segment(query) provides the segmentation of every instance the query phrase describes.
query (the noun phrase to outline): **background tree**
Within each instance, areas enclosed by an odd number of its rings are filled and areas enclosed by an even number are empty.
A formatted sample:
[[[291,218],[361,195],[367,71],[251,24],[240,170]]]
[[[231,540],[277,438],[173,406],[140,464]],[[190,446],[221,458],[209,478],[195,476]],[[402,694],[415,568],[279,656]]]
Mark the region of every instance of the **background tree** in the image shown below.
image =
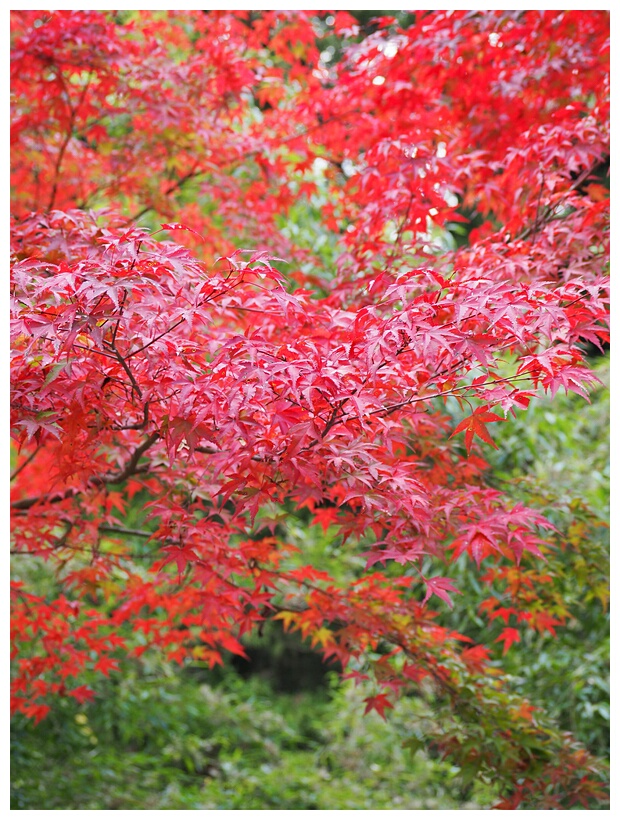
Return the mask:
[[[360,21],[346,12],[32,12],[13,13],[12,426],[21,457],[14,471],[13,554],[43,558],[55,571],[55,589],[44,594],[19,570],[12,586],[15,663],[13,709],[40,721],[58,696],[84,702],[93,697],[92,672],[107,676],[130,657],[156,649],[181,664],[190,657],[216,667],[226,652],[245,654],[240,638],[271,619],[299,632],[367,690],[366,709],[384,716],[400,698],[424,697],[433,704],[433,720],[408,745],[431,744],[470,777],[495,779],[503,807],[559,808],[601,800],[600,766],[590,754],[515,690],[498,661],[529,632],[554,635],[570,620],[570,582],[576,564],[563,558],[567,541],[588,567],[585,515],[554,523],[534,494],[501,486],[483,453],[495,446],[492,430],[521,415],[537,393],[575,392],[585,400],[597,379],[584,361],[585,351],[606,344],[608,237],[608,15],[603,12],[425,12]],[[451,627],[448,612],[461,578],[478,577],[480,611],[496,629],[489,646]],[[339,561],[312,560],[292,535],[293,521],[322,526]],[[603,569],[594,594],[604,601]]]

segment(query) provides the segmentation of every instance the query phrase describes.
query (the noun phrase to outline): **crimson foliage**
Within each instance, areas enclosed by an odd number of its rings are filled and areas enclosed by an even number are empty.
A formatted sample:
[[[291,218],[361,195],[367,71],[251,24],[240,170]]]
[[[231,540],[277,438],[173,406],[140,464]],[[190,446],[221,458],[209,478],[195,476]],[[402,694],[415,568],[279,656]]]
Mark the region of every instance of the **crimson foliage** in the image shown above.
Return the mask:
[[[13,12],[12,427],[19,452],[12,505],[13,553],[43,557],[56,572],[58,594],[44,597],[19,576],[13,584],[14,709],[40,721],[58,696],[92,699],[92,670],[107,676],[129,656],[157,647],[167,658],[220,664],[223,650],[243,654],[240,637],[272,617],[300,632],[351,676],[372,686],[366,708],[387,715],[395,700],[413,691],[434,699],[439,720],[427,739],[471,776],[493,777],[503,791],[502,807],[559,808],[601,800],[599,763],[532,705],[511,692],[495,651],[441,625],[441,610],[458,604],[451,566],[464,553],[488,590],[480,612],[506,623],[497,640],[505,654],[528,628],[552,634],[568,618],[544,560],[563,540],[538,510],[513,502],[490,484],[484,449],[494,445],[492,428],[508,422],[540,392],[574,391],[585,398],[595,379],[584,362],[584,345],[603,346],[607,335],[608,200],[605,173],[609,155],[608,16],[605,12],[418,12],[403,18],[381,17],[363,27],[348,12]],[[286,518],[305,509],[349,558],[350,577],[336,578],[308,562],[286,535]],[[456,425],[445,403],[460,409]]]

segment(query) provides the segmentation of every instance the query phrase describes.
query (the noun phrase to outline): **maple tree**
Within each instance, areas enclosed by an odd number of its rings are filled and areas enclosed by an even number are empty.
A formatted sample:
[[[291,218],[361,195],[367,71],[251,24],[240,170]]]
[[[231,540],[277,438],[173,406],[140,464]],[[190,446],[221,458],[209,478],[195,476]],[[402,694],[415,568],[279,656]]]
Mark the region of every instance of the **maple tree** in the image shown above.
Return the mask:
[[[527,629],[554,634],[569,618],[546,564],[564,539],[538,509],[513,500],[491,483],[484,449],[493,445],[493,426],[507,424],[540,392],[574,391],[585,398],[595,381],[584,352],[608,342],[609,16],[604,12],[415,12],[403,19],[384,15],[363,26],[347,11],[182,12],[12,11],[12,429],[19,452],[12,493],[13,554],[39,556],[54,568],[57,594],[45,597],[19,576],[12,583],[13,709],[41,721],[59,696],[85,701],[96,694],[84,675],[122,669],[123,657],[157,649],[170,659],[221,664],[224,651],[243,654],[242,636],[270,618],[300,632],[347,676],[370,683],[366,708],[386,716],[396,699],[417,691],[436,698],[438,721],[427,741],[472,775],[493,776],[504,796],[498,807],[562,808],[603,799],[600,763],[512,689],[498,662]],[[465,554],[487,589],[479,612],[504,624],[489,648],[442,625],[441,612],[459,602],[451,567]],[[286,529],[291,515],[331,532],[351,572],[340,579],[308,562]]]

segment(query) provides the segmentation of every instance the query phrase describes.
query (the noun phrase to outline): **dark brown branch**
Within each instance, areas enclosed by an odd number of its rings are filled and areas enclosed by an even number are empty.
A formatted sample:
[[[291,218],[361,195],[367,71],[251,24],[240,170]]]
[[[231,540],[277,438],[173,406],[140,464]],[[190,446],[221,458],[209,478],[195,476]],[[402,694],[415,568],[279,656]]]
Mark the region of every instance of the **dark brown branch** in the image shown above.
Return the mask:
[[[131,457],[123,469],[119,473],[113,474],[109,474],[102,479],[104,483],[120,483],[124,481],[132,475],[136,473],[139,461],[142,456],[155,442],[159,437],[159,432],[155,431],[134,451]]]
[[[13,481],[19,474],[35,457],[41,449],[41,445],[38,445],[34,451],[25,459],[23,463],[12,472],[10,476],[10,480]]]
[[[58,67],[58,76],[63,89],[67,97],[67,104],[70,114],[66,135],[60,147],[54,170],[54,180],[47,210],[51,211],[55,203],[61,168],[65,153],[70,141],[74,135],[74,129],[78,109],[83,104],[91,79],[90,73],[74,109],[71,103],[71,99],[61,70]]]
[[[11,503],[11,510],[27,510],[39,503],[48,503],[53,504],[67,499],[79,494],[80,491],[74,489],[70,489],[62,493],[48,494],[20,499]]]
[[[142,392],[134,376],[125,359],[119,351],[113,342],[109,346],[114,353],[116,358],[123,368],[131,382],[133,392],[134,389],[139,398],[142,399]]]
[[[149,402],[147,401],[144,406],[143,411],[143,419],[141,422],[137,422],[133,424],[119,425],[114,427],[114,429],[121,430],[139,430],[143,429],[148,425],[149,419]]]
[[[100,532],[139,537],[150,539],[154,534],[153,532],[107,525],[100,525],[98,528]]]
[[[204,172],[203,170],[195,168],[181,177],[164,191],[164,195],[167,196],[177,190],[181,189],[186,182],[194,178],[201,176]],[[151,210],[154,210],[154,206],[150,205],[146,206],[128,218],[127,225],[131,224],[135,222]]]
[[[142,346],[128,353],[125,359],[128,359],[141,352],[172,331],[186,320],[182,316],[178,321],[164,331]]]
[[[144,471],[146,467],[141,467],[138,463],[143,454],[150,448],[159,437],[159,431],[151,434],[133,453],[123,469],[116,473],[110,473],[103,476],[92,477],[87,483],[88,488],[110,484],[121,483],[131,476]],[[12,502],[10,506],[12,510],[27,510],[38,504],[44,503],[49,504],[54,504],[81,494],[81,490],[71,488],[63,492],[25,498]]]

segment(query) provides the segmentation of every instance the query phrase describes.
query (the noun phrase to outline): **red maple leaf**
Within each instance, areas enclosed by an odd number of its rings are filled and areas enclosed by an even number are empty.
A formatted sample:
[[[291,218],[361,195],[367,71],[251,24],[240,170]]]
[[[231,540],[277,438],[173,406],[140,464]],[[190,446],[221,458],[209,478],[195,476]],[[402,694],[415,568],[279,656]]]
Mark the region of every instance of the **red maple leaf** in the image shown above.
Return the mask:
[[[495,443],[488,432],[485,425],[492,422],[505,421],[502,417],[489,411],[488,406],[483,406],[475,409],[472,415],[468,416],[459,423],[450,437],[450,438],[465,430],[465,442],[468,454],[470,453],[473,444],[474,434],[495,448],[498,449]]]
[[[89,687],[85,685],[81,685],[67,691],[67,694],[82,704],[93,699],[95,695],[94,691]]]
[[[512,644],[520,642],[520,634],[517,629],[510,627],[505,627],[502,631],[495,642],[503,642],[504,646],[503,651],[504,656],[508,651]]]
[[[365,698],[364,701],[366,705],[364,712],[366,714],[373,710],[379,713],[382,718],[386,721],[385,712],[386,709],[392,709],[393,705],[385,694],[381,693],[376,695]]]
[[[117,660],[106,656],[102,656],[94,665],[94,669],[100,671],[107,677],[110,671],[118,671],[119,667]]]
[[[447,578],[437,576],[429,579],[424,578],[424,582],[426,586],[426,593],[422,603],[425,604],[433,594],[445,601],[452,609],[453,604],[448,592],[460,594],[462,593],[455,587],[453,582]]]

